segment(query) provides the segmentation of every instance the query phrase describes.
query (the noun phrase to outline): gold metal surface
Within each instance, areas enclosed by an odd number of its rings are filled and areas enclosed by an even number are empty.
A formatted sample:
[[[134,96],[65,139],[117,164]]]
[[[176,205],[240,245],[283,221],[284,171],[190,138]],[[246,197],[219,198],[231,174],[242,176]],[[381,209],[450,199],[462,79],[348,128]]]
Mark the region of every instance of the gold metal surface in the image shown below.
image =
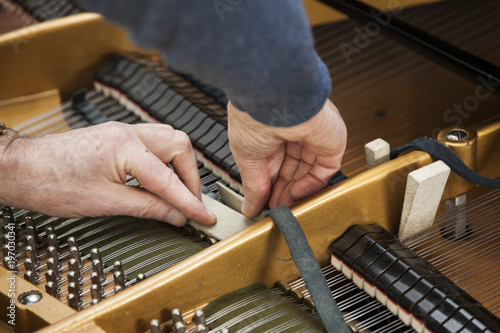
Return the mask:
[[[104,21],[100,15],[91,13],[85,13],[52,20],[7,33],[0,36],[0,65],[2,76],[0,83],[0,101],[38,93],[53,89],[60,89],[63,100],[67,100],[76,90],[86,87],[91,87],[93,74],[107,59],[108,55],[115,52],[133,51],[138,52],[138,48],[131,43],[122,29]]]
[[[438,135],[438,139],[455,152],[456,155],[472,170],[476,169],[477,136],[475,130],[464,128],[448,128],[441,131]],[[462,178],[455,173],[451,171],[448,183],[444,192],[444,195],[448,198],[455,198],[472,190],[476,186]],[[467,134],[467,138],[464,140],[455,141],[451,140],[446,136],[453,131],[461,131]]]
[[[477,138],[476,159],[476,171],[481,175],[493,178],[500,178],[500,123],[500,116],[497,117],[489,121],[483,123],[476,127]]]
[[[32,118],[48,110],[55,108],[60,105],[61,102],[58,89],[54,89],[32,95],[15,98],[8,100],[0,101],[0,119],[5,120],[8,127],[12,127],[22,122]]]
[[[492,178],[500,178],[500,167],[498,167],[500,160],[500,124],[500,116],[496,117],[478,125],[473,129],[452,127],[444,129],[438,134],[438,139],[455,152],[456,155],[470,168],[481,175]],[[452,171],[443,195],[443,199],[455,198],[470,191],[477,186],[465,180]],[[464,140],[454,141],[447,138],[447,134],[454,130],[464,130],[469,136]]]

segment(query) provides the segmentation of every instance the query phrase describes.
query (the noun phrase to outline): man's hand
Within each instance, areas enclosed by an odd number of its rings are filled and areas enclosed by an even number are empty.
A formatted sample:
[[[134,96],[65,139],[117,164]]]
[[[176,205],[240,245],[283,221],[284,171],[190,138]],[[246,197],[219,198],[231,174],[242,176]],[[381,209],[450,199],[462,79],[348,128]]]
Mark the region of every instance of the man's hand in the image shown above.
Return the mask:
[[[214,214],[206,210],[201,201],[200,182],[196,161],[191,144],[187,135],[166,125],[154,124],[129,125],[112,122],[92,127],[34,139],[22,138],[14,139],[0,157],[0,203],[60,217],[125,215],[162,220],[177,226],[183,226],[188,218],[205,225],[216,223],[216,218]],[[132,187],[124,185],[127,175],[134,176],[143,188]],[[174,171],[165,164],[170,163]]]
[[[337,109],[328,99],[318,114],[308,121],[296,126],[285,128],[271,127],[256,121],[248,114],[237,109],[229,102],[228,109],[228,132],[231,150],[240,172],[245,192],[245,200],[242,207],[243,214],[249,217],[256,216],[264,207],[268,201],[271,208],[281,205],[289,206],[309,195],[325,187],[332,176],[339,170],[343,154],[345,150],[347,133],[345,125]]]

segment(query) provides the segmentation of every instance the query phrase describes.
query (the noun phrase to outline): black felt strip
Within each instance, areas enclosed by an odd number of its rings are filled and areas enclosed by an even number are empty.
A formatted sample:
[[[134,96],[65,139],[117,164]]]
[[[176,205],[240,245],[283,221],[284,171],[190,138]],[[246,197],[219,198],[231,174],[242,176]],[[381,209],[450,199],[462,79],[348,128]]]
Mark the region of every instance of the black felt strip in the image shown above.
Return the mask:
[[[300,225],[289,208],[285,206],[280,206],[267,212],[265,216],[271,216],[280,229],[288,246],[293,259],[299,270],[311,295],[313,301],[327,332],[334,333],[351,333],[350,329],[345,322],[340,312],[317,262],[308,243],[304,233]]]
[[[338,172],[333,175],[328,184],[328,186],[331,186],[336,184],[349,178],[346,176],[339,170]]]
[[[73,94],[72,101],[72,108],[78,112],[87,119],[90,123],[94,125],[104,123],[110,120],[98,109],[89,101],[86,98],[86,90],[82,89]]]
[[[434,139],[427,137],[420,137],[403,146],[391,150],[390,158],[393,159],[398,156],[401,152],[411,149],[421,150],[442,161],[454,172],[466,180],[478,185],[495,189],[500,189],[500,181],[498,180],[482,176],[476,173],[466,166],[456,154],[442,143]]]

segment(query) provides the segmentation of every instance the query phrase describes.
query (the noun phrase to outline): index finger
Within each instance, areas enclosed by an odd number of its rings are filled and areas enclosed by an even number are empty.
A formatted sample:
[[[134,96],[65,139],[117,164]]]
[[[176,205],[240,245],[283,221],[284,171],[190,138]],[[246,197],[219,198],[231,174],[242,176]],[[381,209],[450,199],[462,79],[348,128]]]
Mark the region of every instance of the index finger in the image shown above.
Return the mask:
[[[144,188],[158,196],[181,212],[188,218],[198,223],[207,225],[214,224],[217,218],[213,213],[206,209],[202,202],[194,195],[188,189],[180,180],[178,176],[160,160],[156,156],[144,150],[143,152],[136,155],[132,158],[128,158],[125,167],[127,174],[133,175]]]

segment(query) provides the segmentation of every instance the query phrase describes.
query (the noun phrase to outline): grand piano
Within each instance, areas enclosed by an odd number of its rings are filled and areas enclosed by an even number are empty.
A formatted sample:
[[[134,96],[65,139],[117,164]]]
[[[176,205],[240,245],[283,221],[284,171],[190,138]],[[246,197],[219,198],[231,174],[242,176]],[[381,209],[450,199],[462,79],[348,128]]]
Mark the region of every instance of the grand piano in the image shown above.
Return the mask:
[[[72,332],[85,330],[91,332],[324,332],[313,301],[292,259],[287,245],[271,217],[248,220],[240,215],[241,184],[228,147],[224,92],[170,69],[153,50],[143,50],[132,44],[123,30],[68,1],[1,0],[0,51],[0,119],[26,136],[40,136],[112,120],[130,123],[165,122],[188,133],[195,147],[206,201],[219,217],[220,229],[202,228],[193,223],[178,229],[159,222],[122,217],[60,219],[11,207],[2,208],[2,266],[0,270],[0,307],[9,310],[0,314],[0,327],[6,331]],[[431,223],[408,235],[400,233],[408,192],[409,174],[433,165],[437,158],[418,149],[367,163],[366,144],[380,138],[393,149],[425,135],[437,139],[454,152],[470,169],[487,178],[499,178],[500,130],[497,66],[500,62],[497,18],[500,8],[499,1],[404,1],[396,2],[306,1],[318,52],[331,71],[333,81],[331,98],[345,118],[350,137],[341,172],[348,177],[292,207],[348,326],[353,332],[497,332],[500,307],[498,220],[500,192],[476,185],[452,172],[438,196]],[[369,234],[384,235],[398,251],[411,251],[414,269],[428,265],[442,283],[431,287],[432,291],[451,290],[426,313],[411,311],[428,298],[413,299],[409,310],[393,300],[391,292],[354,269],[356,260],[343,255],[341,243],[357,230],[364,230],[348,247],[355,248],[356,241]],[[459,304],[438,323],[433,315],[445,299]],[[9,247],[9,227],[15,230],[15,261]],[[457,323],[453,320],[463,313],[481,314]],[[129,186],[140,186],[134,179],[128,179]],[[16,300],[14,312],[9,309],[12,298]],[[370,255],[371,250],[350,252]],[[398,263],[408,257],[395,258]]]

